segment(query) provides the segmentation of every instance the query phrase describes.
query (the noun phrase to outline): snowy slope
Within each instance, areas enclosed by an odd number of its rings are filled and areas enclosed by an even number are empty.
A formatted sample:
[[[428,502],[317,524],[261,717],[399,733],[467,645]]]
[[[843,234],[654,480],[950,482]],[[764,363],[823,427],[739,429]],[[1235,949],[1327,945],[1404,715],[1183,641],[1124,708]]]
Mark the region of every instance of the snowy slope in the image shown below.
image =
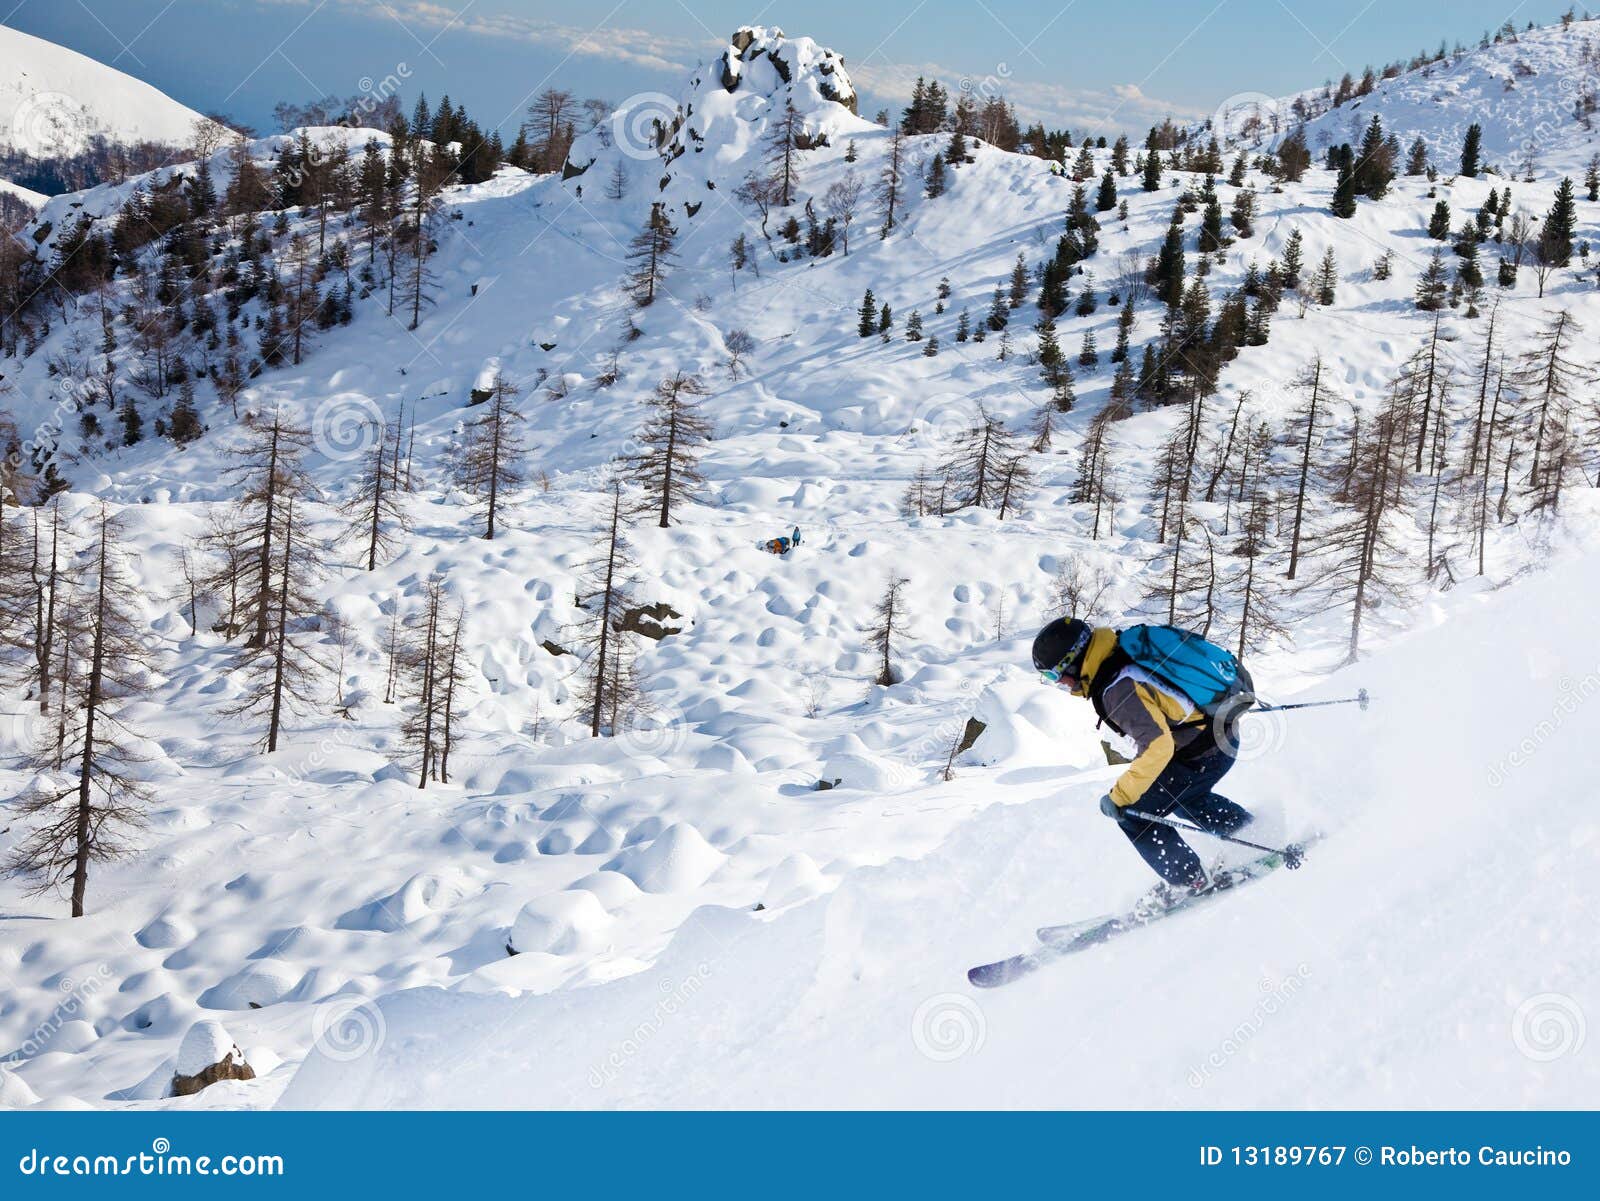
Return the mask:
[[[0,25],[0,147],[42,158],[79,153],[97,136],[116,142],[148,141],[187,146],[201,115],[142,81],[64,47]]]
[[[933,854],[854,871],[829,895],[772,915],[709,907],[692,915],[649,972],[595,988],[523,997],[475,997],[426,988],[387,996],[369,1016],[383,1044],[354,1063],[320,1051],[309,1058],[280,1100],[285,1107],[545,1106],[1301,1108],[1586,1106],[1600,1084],[1594,1055],[1549,1056],[1600,1001],[1600,955],[1590,938],[1600,831],[1584,782],[1600,726],[1600,676],[1587,614],[1569,600],[1600,588],[1600,556],[1592,549],[1512,591],[1457,597],[1447,624],[1327,683],[1330,693],[1370,686],[1376,708],[1279,717],[1273,757],[1246,762],[1228,783],[1234,796],[1282,798],[1302,830],[1312,823],[1332,834],[1302,868],[987,993],[966,985],[965,967],[1028,945],[1034,925],[1089,916],[1142,888],[1141,866],[1092,802],[1111,774],[1106,768],[1063,781],[1019,767],[974,775],[954,788],[1006,800],[961,824]],[[1494,664],[1494,719],[1484,721],[1484,664]]]
[[[1374,114],[1407,145],[1421,135],[1440,174],[1454,175],[1467,126],[1477,122],[1483,128],[1483,163],[1502,176],[1580,175],[1600,146],[1600,112],[1581,121],[1574,108],[1586,98],[1600,97],[1600,20],[1579,20],[1566,27],[1539,28],[1378,82],[1372,93],[1321,113],[1305,125],[1312,151],[1347,141],[1356,146]],[[1329,104],[1317,90],[1273,100],[1257,96],[1239,97],[1223,110],[1225,129],[1250,132],[1228,139],[1230,145],[1272,142],[1295,126],[1296,100],[1320,108]]]
[[[1263,1035],[1306,1050],[1333,1102],[1417,1105],[1437,1096],[1432,1066],[1459,1032],[1484,1072],[1450,1100],[1489,1105],[1530,1080],[1529,1103],[1579,1103],[1593,1060],[1513,1060],[1501,1037],[1518,1005],[1543,990],[1587,999],[1595,968],[1560,906],[1589,899],[1593,838],[1574,806],[1587,708],[1503,789],[1484,786],[1503,748],[1458,719],[1496,684],[1507,752],[1593,664],[1560,597],[1592,592],[1594,495],[1576,487],[1550,526],[1508,525],[1491,539],[1488,576],[1458,588],[1374,613],[1372,632],[1396,649],[1344,678],[1319,674],[1342,656],[1343,616],[1310,597],[1291,599],[1294,638],[1251,659],[1267,696],[1330,695],[1362,682],[1386,699],[1368,719],[1334,710],[1293,724],[1264,722],[1234,791],[1281,829],[1330,831],[1315,868],[1050,978],[981,1001],[989,1048],[950,1066],[912,1057],[911,1021],[927,999],[963,991],[967,964],[1018,948],[1034,924],[1114,907],[1145,887],[1144,868],[1092,807],[1107,778],[1090,716],[1019,669],[1060,567],[1083,560],[1111,574],[1105,616],[1136,613],[1155,534],[1147,471],[1178,413],[1145,412],[1115,427],[1119,488],[1109,535],[1069,499],[1082,425],[1105,402],[1111,368],[1078,369],[1078,398],[1020,514],[903,518],[904,486],[984,405],[1021,427],[1049,395],[1030,361],[1032,302],[1012,316],[1012,355],[952,337],[959,311],[980,317],[1020,251],[1034,264],[1053,248],[1072,186],[1039,161],[979,146],[932,201],[917,176],[946,138],[908,138],[905,207],[887,240],[863,206],[845,254],[799,259],[730,201],[779,105],[790,101],[829,142],[803,153],[797,214],[851,172],[875,181],[889,137],[822,92],[850,95],[836,56],[765,31],[733,87],[702,78],[661,110],[684,140],[574,147],[592,165],[565,179],[512,172],[447,194],[433,303],[414,332],[373,295],[350,326],[321,332],[304,363],[263,373],[241,398],[246,410],[288,407],[318,434],[307,464],[329,496],[311,519],[335,540],[366,418],[405,409],[418,419],[412,537],[374,574],[337,570],[323,588],[357,633],[342,688],[352,716],[303,715],[275,757],[226,708],[238,695],[233,646],[190,626],[172,584],[227,487],[232,415],[202,391],[210,434],[180,452],[155,436],[129,448],[61,432],[73,514],[105,496],[130,523],[161,667],[154,698],[125,717],[146,735],[159,794],[137,856],[95,869],[85,919],[0,882],[0,1100],[105,1106],[158,1104],[193,1024],[220,1019],[259,1077],[210,1089],[180,1105],[649,1103],[1062,1104],[1188,1098],[1182,1075],[1304,961],[1313,975]],[[1281,420],[1298,401],[1284,385],[1314,351],[1325,355],[1353,412],[1370,410],[1432,325],[1409,301],[1433,197],[1413,178],[1347,222],[1327,214],[1331,176],[1318,169],[1278,192],[1258,177],[1257,234],[1232,245],[1207,279],[1217,296],[1303,231],[1309,267],[1331,246],[1341,266],[1338,304],[1279,311],[1269,345],[1244,349],[1205,416],[1212,433],[1247,389],[1261,416]],[[645,395],[673,370],[696,370],[713,386],[707,497],[670,530],[633,529],[643,596],[677,608],[684,629],[640,655],[657,714],[618,739],[589,740],[573,717],[573,663],[546,650],[571,636],[575,582],[593,549],[608,462],[632,449]],[[409,616],[436,571],[467,607],[471,705],[451,784],[421,790],[384,689],[381,633],[394,611]],[[488,370],[521,385],[533,476],[492,543],[446,470],[473,385]],[[101,344],[97,309],[56,319],[40,352],[7,366],[5,406],[25,429],[47,425],[71,390],[51,362]],[[1094,269],[1103,300],[1124,255],[1155,249],[1179,193],[1128,180],[1126,224],[1106,212]],[[635,311],[620,287],[628,242],[664,196],[679,227],[679,258],[656,305]],[[891,571],[912,578],[900,685],[876,690],[861,630]],[[1558,305],[1600,330],[1600,292],[1564,273],[1541,301],[1527,272],[1501,304],[1501,336],[1524,340]],[[457,1071],[479,1053],[452,1030],[501,1023],[544,1057],[532,1072]],[[1249,1047],[1198,1103],[1293,1103]],[[0,711],[0,796],[25,783],[14,756],[37,724],[11,692]],[[108,222],[136,182],[52,200],[34,232],[83,212]],[[891,341],[857,337],[854,312],[867,286],[898,315]],[[992,726],[947,784],[938,773],[972,712]],[[1585,549],[1561,574],[1484,593],[1575,542]],[[1069,352],[1089,329],[1110,349],[1114,310],[1059,321]],[[1483,204],[1490,180],[1438,185],[1460,216]],[[800,523],[806,545],[779,561],[753,544]],[[901,336],[913,308],[942,345],[932,358]],[[736,379],[727,366],[727,335],[743,328],[757,343]],[[1455,951],[1475,923],[1495,947],[1481,968]],[[1072,1049],[1045,1059],[1043,1022],[1063,1014]],[[1136,1047],[1105,1033],[1119,1006],[1143,1021]],[[1448,315],[1465,369],[1483,324]],[[743,232],[760,267],[730,276],[727,246]],[[1133,352],[1159,333],[1159,302],[1140,305]],[[659,1026],[661,1040],[610,1065],[641,1022]],[[1544,212],[1549,178],[1517,189],[1518,205]],[[129,329],[120,317],[114,371],[128,371]],[[1370,271],[1385,250],[1400,264],[1387,282]],[[783,81],[772,54],[812,66]],[[1582,204],[1580,237],[1596,238],[1596,211]],[[1466,858],[1428,858],[1428,839]]]

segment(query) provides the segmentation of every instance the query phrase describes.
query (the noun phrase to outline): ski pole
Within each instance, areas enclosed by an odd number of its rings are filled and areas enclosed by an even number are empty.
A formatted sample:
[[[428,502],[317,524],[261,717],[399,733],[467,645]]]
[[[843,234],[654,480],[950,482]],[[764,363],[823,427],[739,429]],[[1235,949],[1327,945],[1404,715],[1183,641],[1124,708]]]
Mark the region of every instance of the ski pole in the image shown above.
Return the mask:
[[[1281,848],[1261,844],[1162,816],[1144,814],[1135,812],[1132,816],[1137,819],[1165,826],[1176,830],[1209,835],[1220,840],[1268,853],[1283,855],[1286,868],[1297,869],[1303,862],[1303,848],[1293,843]]]
[[[1284,704],[1259,703],[1256,707],[1257,712],[1278,712],[1299,709],[1356,703],[1363,711],[1367,710],[1371,699],[1366,689],[1362,688],[1354,697]]]

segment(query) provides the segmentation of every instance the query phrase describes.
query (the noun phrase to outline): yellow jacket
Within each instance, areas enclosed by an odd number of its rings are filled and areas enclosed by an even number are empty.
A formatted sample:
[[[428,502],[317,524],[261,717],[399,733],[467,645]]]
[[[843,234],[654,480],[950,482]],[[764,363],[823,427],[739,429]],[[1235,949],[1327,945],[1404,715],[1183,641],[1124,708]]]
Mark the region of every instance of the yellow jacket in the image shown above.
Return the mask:
[[[1109,792],[1115,804],[1124,808],[1137,803],[1179,750],[1206,736],[1202,726],[1185,724],[1198,721],[1202,716],[1194,704],[1181,692],[1124,659],[1111,678],[1101,683],[1098,678],[1117,646],[1117,630],[1096,627],[1087,647],[1076,695],[1087,697],[1098,690],[1100,712],[1114,729],[1135,741],[1140,750]]]

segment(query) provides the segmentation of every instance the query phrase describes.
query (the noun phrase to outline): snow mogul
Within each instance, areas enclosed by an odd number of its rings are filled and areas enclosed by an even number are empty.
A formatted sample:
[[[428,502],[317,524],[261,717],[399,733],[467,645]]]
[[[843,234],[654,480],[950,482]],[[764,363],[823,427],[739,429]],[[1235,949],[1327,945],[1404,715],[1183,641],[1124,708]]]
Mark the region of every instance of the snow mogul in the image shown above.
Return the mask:
[[[1228,884],[1226,873],[1208,876],[1200,859],[1173,827],[1145,819],[1175,814],[1207,832],[1229,837],[1252,820],[1252,813],[1213,790],[1236,761],[1238,719],[1255,702],[1250,677],[1232,654],[1195,634],[1169,626],[1139,625],[1120,631],[1060,617],[1042,628],[1032,644],[1032,660],[1043,681],[1091,702],[1101,722],[1137,745],[1138,752],[1100,803],[1101,812],[1115,820],[1149,866],[1169,885],[1197,895]]]

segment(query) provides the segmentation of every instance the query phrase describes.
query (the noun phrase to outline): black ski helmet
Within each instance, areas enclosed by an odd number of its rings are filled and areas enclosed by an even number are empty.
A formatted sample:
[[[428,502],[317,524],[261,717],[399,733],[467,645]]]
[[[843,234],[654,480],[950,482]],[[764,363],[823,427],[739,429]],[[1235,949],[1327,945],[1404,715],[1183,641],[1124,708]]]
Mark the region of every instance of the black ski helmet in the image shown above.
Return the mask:
[[[1089,624],[1078,619],[1058,618],[1043,627],[1034,640],[1032,647],[1032,661],[1036,670],[1047,671],[1060,668],[1070,674],[1077,674],[1072,670],[1081,664],[1092,630]],[[1070,657],[1070,661],[1063,667],[1063,661]]]

